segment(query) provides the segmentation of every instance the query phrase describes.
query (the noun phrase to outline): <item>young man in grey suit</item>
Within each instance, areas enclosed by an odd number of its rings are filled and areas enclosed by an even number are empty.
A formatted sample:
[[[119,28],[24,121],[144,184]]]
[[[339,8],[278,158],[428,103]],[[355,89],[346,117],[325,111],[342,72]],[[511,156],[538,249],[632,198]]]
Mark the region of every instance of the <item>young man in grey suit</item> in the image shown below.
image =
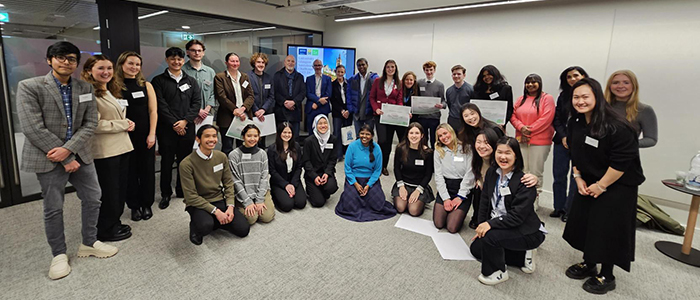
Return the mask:
[[[101,190],[99,186],[91,152],[90,142],[98,120],[92,85],[71,77],[80,60],[80,50],[69,42],[62,41],[51,45],[47,50],[46,60],[52,70],[46,75],[23,80],[18,85],[17,99],[20,124],[25,137],[23,149],[21,169],[36,174],[42,189],[45,229],[48,242],[54,255],[49,272],[50,279],[58,279],[67,276],[71,270],[68,260],[64,234],[63,213],[64,194],[66,183],[70,182],[75,188],[82,205],[82,242],[78,251],[78,257],[95,256],[101,258],[111,257],[117,253],[118,249],[97,240],[97,223],[100,207]]]

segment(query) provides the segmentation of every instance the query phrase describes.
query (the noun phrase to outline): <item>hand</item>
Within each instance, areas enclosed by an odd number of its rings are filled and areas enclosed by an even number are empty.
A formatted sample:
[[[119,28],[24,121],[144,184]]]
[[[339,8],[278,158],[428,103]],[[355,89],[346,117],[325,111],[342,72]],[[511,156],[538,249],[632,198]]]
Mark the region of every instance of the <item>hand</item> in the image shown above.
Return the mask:
[[[525,184],[525,186],[529,188],[534,186],[537,185],[538,181],[538,177],[532,174],[528,173],[521,178],[521,183]]]
[[[531,132],[528,126],[523,126],[520,131],[523,135],[528,136],[532,133]]]
[[[198,115],[199,118],[203,120],[204,119],[208,116],[208,111],[204,109],[200,109]]]
[[[177,134],[181,136],[184,136],[186,134],[186,130],[185,129],[181,129],[181,130],[176,131]]]
[[[483,189],[483,181],[481,180],[477,180],[475,184],[480,190]]]
[[[173,129],[177,132],[185,130],[186,127],[188,122],[187,120],[180,120],[173,124]]]
[[[286,100],[284,103],[285,108],[287,108],[289,110],[294,110],[295,106],[295,102],[292,100]]]
[[[462,204],[463,200],[459,197],[456,197],[452,200],[453,210],[456,209]]]
[[[225,213],[226,214],[228,219],[228,223],[232,222],[234,218],[234,207],[229,205]]]
[[[149,134],[147,137],[147,148],[150,149],[155,145],[156,139],[156,138],[155,134]]]
[[[365,197],[363,196],[367,195],[369,188],[369,186],[367,185],[365,186],[364,186],[361,193],[360,192],[360,196],[361,196]]]
[[[488,222],[484,222],[480,224],[479,224],[477,228],[475,229],[476,233],[476,235],[471,239],[474,240],[477,238],[482,238],[491,228],[490,224]]]
[[[407,201],[408,193],[405,187],[404,186],[400,186],[398,192],[399,192],[399,196],[403,201]]]
[[[364,196],[363,192],[363,188],[362,185],[360,185],[357,181],[356,183],[355,181],[354,186],[360,195],[360,196]]]
[[[378,109],[374,112],[378,115],[382,115],[383,113],[384,112],[380,109]]]
[[[421,194],[419,190],[417,189],[412,192],[409,199],[408,200],[409,204],[410,202],[411,204],[416,202]]]
[[[318,108],[318,105],[315,103],[312,104],[312,109],[314,109],[314,110]]]
[[[319,102],[323,105],[327,104],[328,102],[327,97],[323,97],[319,99]]]
[[[524,135],[521,135],[519,141],[521,143],[528,143],[530,140],[530,138]]]
[[[345,110],[343,110],[341,114],[342,114],[343,118],[348,119],[349,117],[349,111]]]
[[[201,117],[197,116],[194,121],[194,123],[198,125],[199,124],[203,122],[203,119]]]
[[[590,191],[586,185],[586,183],[582,178],[578,177],[575,178],[575,179],[578,190],[580,194],[584,196],[588,196],[591,194]]]
[[[444,108],[442,107],[444,106],[440,103],[436,103],[434,107],[440,109]]]
[[[216,209],[214,214],[217,219],[221,225],[224,225],[229,223],[228,216],[227,214],[223,212],[218,209]]]
[[[293,198],[295,195],[295,187],[291,184],[289,184],[285,186],[285,190],[286,190],[290,198]]]
[[[136,126],[135,122],[131,121],[132,120],[127,119],[127,121],[129,125],[127,129],[126,130],[127,132],[131,132],[135,130],[135,126]]]
[[[329,176],[327,176],[329,175],[324,173],[321,177],[322,184],[326,184]]]
[[[413,118],[412,117],[412,113],[409,113],[409,119]]]
[[[71,173],[75,172],[79,169],[81,165],[79,164],[77,160],[75,160],[71,162],[65,165],[64,164],[64,168],[67,173]]]
[[[260,109],[255,112],[255,116],[262,122],[264,122],[265,118],[264,116],[265,112],[265,110],[264,109]]]
[[[445,211],[452,211],[454,207],[452,202],[453,201],[448,199],[443,201],[443,204]]]
[[[568,149],[569,149],[567,142],[567,138],[565,137],[562,138],[562,143],[565,148]]]
[[[255,204],[251,204],[247,206],[246,205],[244,212],[245,215],[248,216],[255,216],[256,214],[256,206]]]
[[[48,152],[46,156],[50,161],[55,162],[60,162],[66,159],[71,153],[72,152],[67,149],[62,147],[55,147]]]
[[[601,194],[605,192],[605,188],[601,186],[598,182],[597,182],[589,186],[588,187],[589,195],[593,196],[594,198],[598,198]]]
[[[323,184],[321,178],[322,177],[317,176],[314,180],[314,184],[317,186],[319,186]]]
[[[256,212],[257,211],[259,215],[263,215],[262,214],[267,208],[265,204],[263,203],[258,203],[260,204],[255,204],[256,208]]]

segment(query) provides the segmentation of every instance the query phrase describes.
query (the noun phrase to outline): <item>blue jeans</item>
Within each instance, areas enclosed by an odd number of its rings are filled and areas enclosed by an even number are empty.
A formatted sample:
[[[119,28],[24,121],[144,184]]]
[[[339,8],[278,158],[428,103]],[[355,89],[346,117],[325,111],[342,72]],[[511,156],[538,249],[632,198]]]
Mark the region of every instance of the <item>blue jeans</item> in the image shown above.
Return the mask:
[[[554,210],[560,210],[569,211],[573,197],[577,191],[577,188],[573,176],[573,167],[570,173],[570,161],[569,150],[565,148],[562,144],[558,144],[554,143],[553,164],[553,183],[554,205]],[[569,187],[568,196],[566,191],[567,181],[567,177],[569,180]]]

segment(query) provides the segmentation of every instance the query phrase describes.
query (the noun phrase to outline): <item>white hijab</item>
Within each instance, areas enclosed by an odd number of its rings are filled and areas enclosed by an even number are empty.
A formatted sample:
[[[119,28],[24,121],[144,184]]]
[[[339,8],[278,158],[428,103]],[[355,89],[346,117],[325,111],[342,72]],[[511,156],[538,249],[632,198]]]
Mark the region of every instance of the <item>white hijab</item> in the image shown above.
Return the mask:
[[[330,137],[330,125],[327,131],[323,134],[320,133],[317,129],[317,125],[321,118],[325,118],[328,123],[328,118],[327,116],[323,114],[319,114],[314,118],[313,123],[313,132],[319,143],[321,152],[323,153],[325,149],[325,147]]]

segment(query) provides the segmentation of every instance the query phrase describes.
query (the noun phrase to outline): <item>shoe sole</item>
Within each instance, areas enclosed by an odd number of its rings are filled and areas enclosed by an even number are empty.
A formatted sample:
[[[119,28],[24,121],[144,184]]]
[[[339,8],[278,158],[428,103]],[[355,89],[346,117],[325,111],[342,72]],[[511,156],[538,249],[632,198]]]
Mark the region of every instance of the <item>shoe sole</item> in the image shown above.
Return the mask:
[[[72,269],[69,265],[66,273],[65,274],[55,275],[52,276],[51,272],[49,272],[49,275],[48,275],[50,279],[55,280],[61,279],[68,276],[71,273]]]
[[[583,288],[586,291],[593,294],[602,295],[607,293],[607,292],[615,290],[616,286],[616,285],[614,282],[608,289],[604,290],[598,290],[590,288],[587,284],[584,283]]]
[[[99,236],[97,237],[99,241],[108,242],[116,242],[125,240],[131,237],[133,233],[129,232],[128,234],[124,236],[119,238],[107,237],[101,237]]]
[[[484,281],[480,278],[478,278],[479,282],[486,285],[493,286],[504,282],[508,280],[509,278],[509,277],[505,279],[500,281],[492,282]]]
[[[79,250],[77,256],[81,258],[84,258],[92,256],[99,258],[108,258],[113,256],[117,254],[118,253],[118,249],[112,254],[100,254],[101,252],[95,250],[90,249],[86,250]]]

